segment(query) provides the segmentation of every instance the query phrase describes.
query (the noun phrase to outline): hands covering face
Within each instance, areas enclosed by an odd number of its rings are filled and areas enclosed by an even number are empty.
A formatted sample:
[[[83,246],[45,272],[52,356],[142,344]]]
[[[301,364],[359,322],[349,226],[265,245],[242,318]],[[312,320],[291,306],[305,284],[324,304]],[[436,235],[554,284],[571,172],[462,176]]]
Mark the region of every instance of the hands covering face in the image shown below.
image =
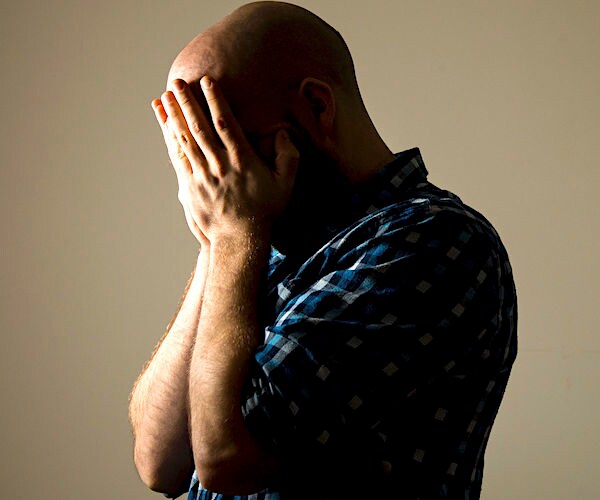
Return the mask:
[[[208,104],[214,131],[188,85],[182,80],[175,80],[173,84],[174,92],[166,91],[160,99],[153,100],[152,105],[158,122],[161,127],[171,162],[177,175],[179,187],[178,197],[183,207],[188,226],[200,244],[212,243],[222,237],[233,237],[253,235],[268,239],[272,224],[283,212],[290,199],[300,155],[284,129],[280,129],[275,136],[275,168],[270,167],[259,158],[246,138],[216,82],[205,76],[201,81],[201,87]]]

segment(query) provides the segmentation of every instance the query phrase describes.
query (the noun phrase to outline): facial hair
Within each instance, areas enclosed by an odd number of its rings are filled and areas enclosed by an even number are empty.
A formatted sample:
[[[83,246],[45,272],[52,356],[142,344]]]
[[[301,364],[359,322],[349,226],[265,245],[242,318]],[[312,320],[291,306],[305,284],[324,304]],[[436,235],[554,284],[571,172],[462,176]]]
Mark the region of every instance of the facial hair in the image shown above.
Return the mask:
[[[297,129],[289,132],[293,141],[300,154],[299,164],[291,200],[283,214],[275,223],[272,233],[272,244],[278,251],[287,256],[306,257],[326,243],[330,236],[328,228],[337,224],[343,216],[344,210],[348,202],[349,184],[345,177],[340,173],[336,160],[313,145],[308,134],[299,133]]]

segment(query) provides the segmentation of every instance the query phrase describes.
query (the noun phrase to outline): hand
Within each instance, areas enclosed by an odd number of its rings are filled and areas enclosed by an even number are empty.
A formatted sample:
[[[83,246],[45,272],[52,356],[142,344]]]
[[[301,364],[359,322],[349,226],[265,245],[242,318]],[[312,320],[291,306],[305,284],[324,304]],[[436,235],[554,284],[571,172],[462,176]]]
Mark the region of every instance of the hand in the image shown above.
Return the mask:
[[[154,99],[151,104],[158,122],[161,128],[170,159],[172,165],[177,176],[178,184],[178,198],[184,210],[185,217],[190,230],[201,246],[208,246],[208,240],[195,223],[191,213],[187,187],[186,179],[182,173],[191,170],[191,166],[187,157],[179,145],[177,138],[174,132],[168,125],[168,117],[160,99]]]
[[[176,137],[177,145],[171,145],[180,187],[180,200],[184,199],[191,218],[200,232],[210,241],[222,236],[255,235],[262,237],[268,235],[273,221],[282,214],[290,199],[300,155],[284,129],[278,130],[275,139],[275,168],[271,169],[257,155],[247,140],[216,82],[204,77],[201,82],[216,133],[210,126],[208,121],[190,89],[182,79],[173,82],[174,93],[170,91],[163,93],[161,105],[167,117],[164,123],[165,134],[172,143],[172,137]]]

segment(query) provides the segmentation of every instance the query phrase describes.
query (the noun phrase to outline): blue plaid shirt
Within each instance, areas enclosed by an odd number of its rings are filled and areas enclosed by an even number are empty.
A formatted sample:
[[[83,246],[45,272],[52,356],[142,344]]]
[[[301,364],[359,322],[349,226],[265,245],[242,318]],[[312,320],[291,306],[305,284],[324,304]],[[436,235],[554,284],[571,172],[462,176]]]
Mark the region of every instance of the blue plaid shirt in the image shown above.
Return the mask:
[[[462,203],[458,197],[429,183],[418,147],[396,155],[395,160],[349,194],[343,217],[327,227],[327,241],[318,242],[312,254],[299,259],[273,250],[270,265],[264,345],[256,352],[245,387],[242,409],[246,424],[257,440],[279,459],[280,470],[267,490],[237,499],[416,498],[480,498],[486,444],[506,386],[517,349],[516,325],[517,315],[515,287],[507,254],[495,230],[481,214]],[[203,489],[194,472],[187,500],[229,498]]]

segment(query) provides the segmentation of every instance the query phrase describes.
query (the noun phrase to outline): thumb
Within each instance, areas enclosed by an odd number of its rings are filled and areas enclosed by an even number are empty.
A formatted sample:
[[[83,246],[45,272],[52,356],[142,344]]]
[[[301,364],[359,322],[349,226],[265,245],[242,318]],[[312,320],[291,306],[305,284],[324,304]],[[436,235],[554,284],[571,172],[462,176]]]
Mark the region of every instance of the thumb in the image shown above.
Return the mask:
[[[275,171],[283,182],[293,182],[298,167],[300,156],[299,152],[293,143],[288,133],[285,129],[280,129],[277,133],[275,139]]]

